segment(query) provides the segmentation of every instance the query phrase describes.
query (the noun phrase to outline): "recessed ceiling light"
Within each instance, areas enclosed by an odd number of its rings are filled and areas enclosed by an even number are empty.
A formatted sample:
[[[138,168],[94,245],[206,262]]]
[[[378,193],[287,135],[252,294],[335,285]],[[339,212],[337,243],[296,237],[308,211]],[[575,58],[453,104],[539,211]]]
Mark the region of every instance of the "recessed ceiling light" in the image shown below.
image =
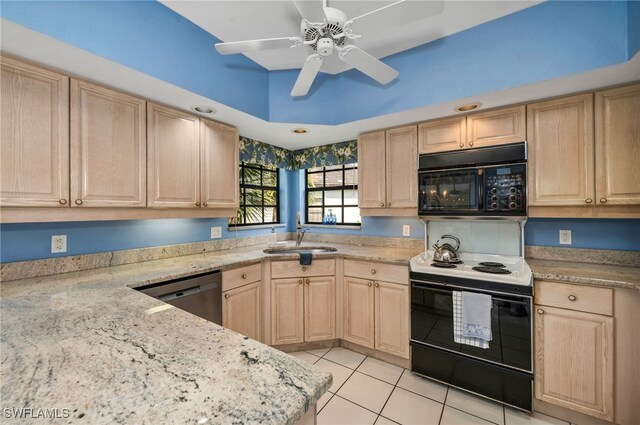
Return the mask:
[[[190,108],[194,111],[203,114],[213,114],[217,111],[214,108],[206,106],[200,105],[195,105]]]
[[[470,104],[462,105],[458,107],[455,108],[456,111],[461,112],[465,112],[469,111],[474,110],[481,106],[481,103],[472,103]]]
[[[298,134],[304,134],[309,132],[309,130],[304,128],[296,128],[292,129],[292,132]]]

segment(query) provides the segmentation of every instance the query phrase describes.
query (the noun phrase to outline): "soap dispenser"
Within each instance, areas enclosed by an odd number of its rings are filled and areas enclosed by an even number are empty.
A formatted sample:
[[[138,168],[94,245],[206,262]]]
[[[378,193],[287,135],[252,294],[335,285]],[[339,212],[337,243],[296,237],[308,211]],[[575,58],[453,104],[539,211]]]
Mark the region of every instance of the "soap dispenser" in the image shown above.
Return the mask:
[[[277,242],[277,235],[275,231],[275,227],[273,225],[271,228],[271,232],[269,236],[269,244],[276,244]]]

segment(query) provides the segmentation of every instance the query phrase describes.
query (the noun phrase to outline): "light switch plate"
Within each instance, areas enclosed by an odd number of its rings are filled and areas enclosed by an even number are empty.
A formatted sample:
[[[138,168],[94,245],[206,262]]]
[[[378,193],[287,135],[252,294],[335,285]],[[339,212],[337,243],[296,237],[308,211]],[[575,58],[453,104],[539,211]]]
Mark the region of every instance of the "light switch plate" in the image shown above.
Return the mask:
[[[559,243],[565,245],[571,245],[572,243],[572,235],[571,230],[560,230],[559,233]]]
[[[410,235],[410,225],[403,225],[403,234],[402,232],[403,237],[409,237]]]
[[[211,233],[210,238],[213,239],[221,238],[221,227],[219,226],[215,226],[217,227],[211,227]]]
[[[51,238],[51,253],[62,253],[67,252],[67,235],[53,235]]]

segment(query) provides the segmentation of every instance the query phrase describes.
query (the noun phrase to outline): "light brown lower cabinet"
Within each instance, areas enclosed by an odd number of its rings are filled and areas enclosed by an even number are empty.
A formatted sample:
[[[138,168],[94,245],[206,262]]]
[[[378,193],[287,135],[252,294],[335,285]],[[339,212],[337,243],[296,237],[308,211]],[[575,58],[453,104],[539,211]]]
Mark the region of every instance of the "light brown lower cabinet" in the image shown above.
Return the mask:
[[[377,281],[345,276],[343,290],[344,311],[343,318],[343,339],[353,343],[378,350],[404,358],[409,358],[409,284],[403,284]],[[377,265],[377,269],[383,269],[385,265]]]
[[[271,280],[271,319],[272,345],[278,345],[335,339],[335,278],[331,276],[314,276],[314,277],[275,279]]]
[[[256,340],[261,341],[261,318],[262,310],[261,281],[257,281],[224,292],[223,295],[222,311],[223,315],[223,326]]]
[[[536,306],[535,392],[538,399],[585,414],[609,421],[613,420],[613,317],[546,306]]]

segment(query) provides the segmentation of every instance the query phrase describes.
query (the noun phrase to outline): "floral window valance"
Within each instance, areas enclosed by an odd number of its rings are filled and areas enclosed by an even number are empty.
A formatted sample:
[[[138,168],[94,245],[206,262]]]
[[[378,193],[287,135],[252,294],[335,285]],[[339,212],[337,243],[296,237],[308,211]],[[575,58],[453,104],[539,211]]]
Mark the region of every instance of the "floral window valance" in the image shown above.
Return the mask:
[[[240,136],[239,140],[240,152],[240,161],[268,166],[275,166],[279,168],[291,169],[292,157],[292,151],[255,140]]]
[[[240,161],[283,168],[289,170],[294,170],[325,166],[348,164],[357,163],[357,142],[354,140],[333,144],[292,151],[255,140],[240,136]]]

